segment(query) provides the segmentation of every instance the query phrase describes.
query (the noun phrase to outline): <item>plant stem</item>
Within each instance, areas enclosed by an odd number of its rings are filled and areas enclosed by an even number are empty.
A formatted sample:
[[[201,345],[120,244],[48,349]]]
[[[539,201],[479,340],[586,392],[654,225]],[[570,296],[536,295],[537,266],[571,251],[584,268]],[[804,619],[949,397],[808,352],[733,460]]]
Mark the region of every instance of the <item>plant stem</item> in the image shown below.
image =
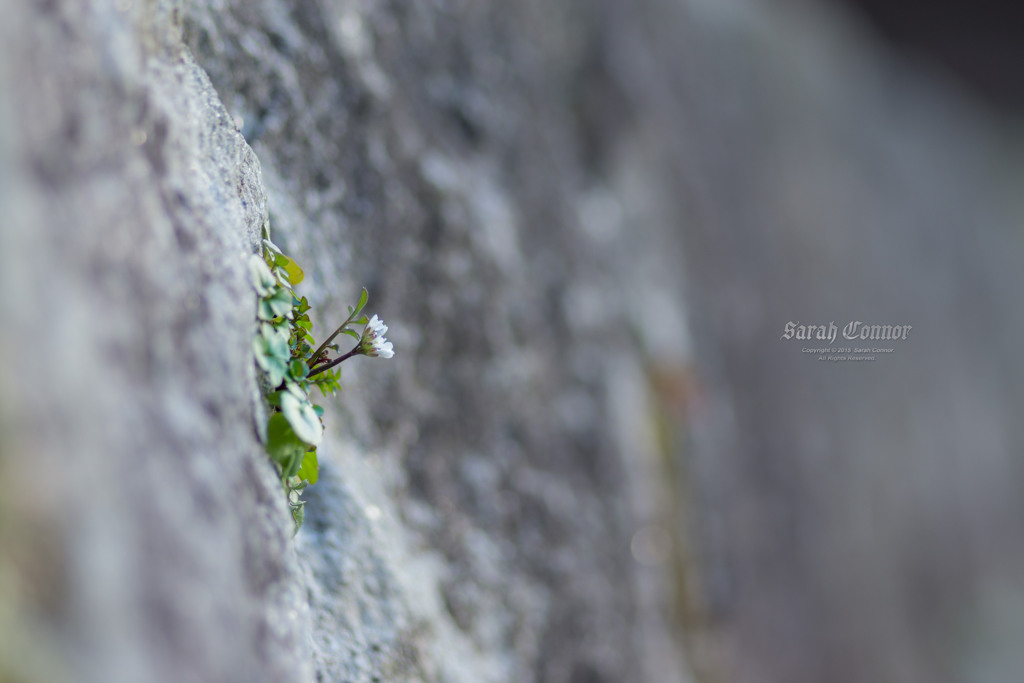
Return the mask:
[[[333,339],[339,335],[352,321],[354,315],[350,315],[348,319],[331,334],[320,346],[310,358],[311,363],[315,363],[318,358],[324,353],[327,347]]]
[[[360,350],[361,344],[357,344],[351,351],[327,363],[317,366],[311,370],[307,376],[308,378],[334,367],[349,358],[357,354]]]

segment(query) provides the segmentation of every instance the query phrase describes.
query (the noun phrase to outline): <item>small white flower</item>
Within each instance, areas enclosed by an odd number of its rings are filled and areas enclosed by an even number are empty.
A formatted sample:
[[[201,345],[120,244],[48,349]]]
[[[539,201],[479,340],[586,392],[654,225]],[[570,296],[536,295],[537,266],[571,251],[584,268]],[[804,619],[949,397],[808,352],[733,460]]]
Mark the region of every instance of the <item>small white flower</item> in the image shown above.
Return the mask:
[[[362,353],[368,356],[375,357],[379,356],[385,358],[390,358],[394,356],[393,344],[384,337],[389,327],[375,314],[369,321],[364,328],[361,338],[361,347]]]

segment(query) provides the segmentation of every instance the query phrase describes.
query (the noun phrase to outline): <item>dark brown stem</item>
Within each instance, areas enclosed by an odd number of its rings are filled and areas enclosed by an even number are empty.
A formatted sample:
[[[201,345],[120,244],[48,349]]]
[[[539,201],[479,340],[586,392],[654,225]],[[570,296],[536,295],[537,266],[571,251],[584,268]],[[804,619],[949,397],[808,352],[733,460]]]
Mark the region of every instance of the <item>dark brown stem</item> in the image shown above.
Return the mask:
[[[309,378],[324,371],[334,367],[349,358],[359,353],[361,344],[357,344],[351,351],[327,363],[319,365],[312,369],[306,378]]]
[[[359,311],[354,311],[345,322],[332,333],[320,346],[311,357],[311,362],[315,363],[320,356],[325,353],[328,346],[334,338],[338,336],[352,321],[355,315]]]

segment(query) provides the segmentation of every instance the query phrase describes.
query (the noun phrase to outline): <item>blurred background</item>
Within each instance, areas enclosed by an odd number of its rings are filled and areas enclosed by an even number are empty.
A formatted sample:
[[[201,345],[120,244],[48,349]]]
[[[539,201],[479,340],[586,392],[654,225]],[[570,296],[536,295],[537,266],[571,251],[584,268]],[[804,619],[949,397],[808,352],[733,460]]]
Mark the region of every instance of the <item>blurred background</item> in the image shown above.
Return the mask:
[[[690,286],[688,301],[699,349],[694,362],[705,384],[704,405],[691,414],[682,450],[692,492],[690,521],[701,529],[692,553],[701,576],[693,615],[721,637],[706,651],[724,658],[725,680],[888,681],[1011,681],[1022,676],[1021,564],[1020,525],[1020,364],[1013,358],[1021,317],[1014,311],[1020,258],[1020,80],[1015,68],[1020,10],[1001,5],[866,3],[815,7],[830,18],[816,26],[806,6],[763,7],[769,18],[754,53],[723,80],[745,82],[736,126],[720,123],[728,114],[709,103],[708,127],[719,130],[705,156],[706,209],[683,229]],[[914,322],[912,337],[870,365],[818,364],[772,333],[788,321],[819,324],[869,319]],[[701,102],[717,100],[709,89]]]
[[[1024,680],[1024,387],[1022,291],[1024,10],[1007,3],[766,0],[357,1],[129,0],[94,6],[56,0],[7,6],[0,30],[0,356],[0,611],[0,682],[370,681],[633,683],[1009,683]],[[245,266],[268,220],[275,241],[303,267],[319,340],[364,285],[397,350],[394,360],[346,363],[341,396],[326,400],[320,483],[308,489],[307,521],[295,539],[279,484],[253,428],[261,407],[250,348],[256,309]],[[911,327],[904,340],[846,340],[841,330],[850,322]],[[837,326],[832,341],[785,337],[786,324]]]
[[[685,59],[664,58],[663,82],[677,83],[686,145],[668,163],[679,180],[698,157],[700,170],[678,183],[689,192],[681,230],[695,382],[675,439],[685,494],[679,508],[683,527],[695,532],[682,541],[679,583],[691,662],[710,681],[1011,681],[1022,676],[1021,618],[1020,471],[1020,367],[1013,346],[1022,322],[1013,302],[1020,285],[1019,121],[1021,84],[1016,69],[1018,11],[1004,6],[862,2],[845,4],[757,3],[723,19],[725,4],[691,3],[687,10],[723,27],[657,41],[688,53]],[[851,320],[913,324],[908,341],[881,344],[895,351],[868,364],[817,362],[799,349],[818,344],[780,339],[785,322],[841,325]]]
[[[882,41],[895,47],[899,58],[908,59],[928,68],[944,71],[951,81],[966,87],[969,95],[1012,115],[1020,112],[1022,85],[1020,76],[1012,66],[1020,56],[1020,42],[1021,8],[997,2],[970,3],[953,1],[927,4],[912,1],[888,3],[871,0],[854,0],[846,3],[851,9],[851,20],[864,22]]]

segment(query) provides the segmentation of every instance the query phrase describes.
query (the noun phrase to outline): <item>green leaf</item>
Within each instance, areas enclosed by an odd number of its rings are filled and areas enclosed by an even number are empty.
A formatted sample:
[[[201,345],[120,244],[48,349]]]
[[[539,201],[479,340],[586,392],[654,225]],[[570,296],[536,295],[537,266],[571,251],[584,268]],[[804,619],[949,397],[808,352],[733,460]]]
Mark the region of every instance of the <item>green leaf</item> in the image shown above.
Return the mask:
[[[308,399],[300,398],[293,393],[287,392],[281,395],[281,411],[297,436],[312,447],[319,444],[323,435],[323,427],[319,418]]]
[[[290,283],[287,271],[281,268],[275,268],[273,272],[275,278],[275,282],[280,286],[290,291],[293,291],[293,285]]]
[[[269,384],[273,387],[279,386],[284,379],[287,372],[287,368],[284,362],[276,358],[272,360],[268,369],[268,376]]]
[[[291,357],[290,351],[288,347],[289,343],[289,336],[287,328],[275,327],[267,323],[263,323],[260,327],[260,336],[265,342],[267,353],[272,356],[288,364]]]
[[[315,404],[313,404],[313,408],[316,413],[318,417],[322,418],[325,412],[323,407],[319,405]]]
[[[289,373],[293,379],[300,380],[305,378],[308,374],[310,370],[306,362],[300,359],[294,359],[289,366]]]
[[[304,271],[290,258],[282,253],[275,256],[275,265],[285,271],[288,280],[292,285],[296,285],[303,281],[304,277]]]
[[[316,448],[306,452],[297,474],[300,479],[307,481],[311,484],[316,484],[318,479],[318,472],[319,468]]]
[[[281,392],[282,396],[286,393],[290,393],[301,401],[305,401],[308,400],[308,393],[302,384],[293,380],[289,377],[285,377],[285,389]]]
[[[362,340],[361,339],[361,335],[357,332],[350,329],[346,329],[342,332],[352,337],[358,341]]]
[[[316,377],[313,381],[319,388],[323,396],[326,397],[334,394],[342,389],[339,382],[340,374],[340,369],[327,371]]]
[[[361,293],[360,299],[353,312],[354,314],[358,314],[363,308],[366,304],[368,299],[368,292],[364,286]]]
[[[268,448],[274,448],[280,446],[293,444],[296,445],[303,445],[303,451],[307,450],[302,441],[295,434],[284,414],[280,412],[274,412],[271,416],[268,422]],[[285,391],[279,391],[278,394],[285,394]]]
[[[297,534],[304,521],[304,507],[305,503],[301,502],[300,504],[293,506],[291,510],[295,527],[294,532]]]
[[[271,320],[276,316],[267,300],[261,299],[258,303],[258,317],[262,320]]]
[[[263,299],[274,313],[273,317],[282,316],[290,318],[292,314],[293,306],[293,297],[286,289],[280,288],[272,295]]]
[[[297,436],[283,413],[275,412],[271,417],[268,423],[268,432],[267,451],[270,456],[281,468],[282,480],[286,480],[290,477],[295,475],[301,465],[303,458],[308,446]]]
[[[278,386],[287,372],[287,361],[276,356],[268,347],[267,340],[261,336],[259,336],[253,339],[253,350],[255,359],[258,365],[267,373],[269,382],[272,387]]]
[[[264,261],[257,256],[253,255],[249,261],[251,282],[258,295],[262,297],[271,294],[277,282]]]

